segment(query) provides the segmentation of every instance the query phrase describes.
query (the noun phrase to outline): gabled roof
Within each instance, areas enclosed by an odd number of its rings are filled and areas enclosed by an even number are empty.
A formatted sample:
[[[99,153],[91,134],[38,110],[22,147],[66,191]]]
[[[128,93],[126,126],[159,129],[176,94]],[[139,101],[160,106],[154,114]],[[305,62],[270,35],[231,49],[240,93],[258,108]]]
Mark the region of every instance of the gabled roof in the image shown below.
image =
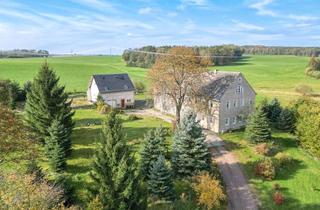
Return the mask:
[[[211,71],[203,74],[204,78],[204,83],[201,87],[200,90],[202,95],[209,96],[212,100],[219,101],[232,83],[242,74],[239,72],[233,72],[215,71]]]
[[[92,76],[92,80],[94,80],[97,85],[98,89],[100,93],[116,92],[125,91],[131,91],[135,90],[134,86],[128,74],[124,73],[125,74],[104,74],[94,75]],[[89,88],[90,88],[92,81],[91,82]]]

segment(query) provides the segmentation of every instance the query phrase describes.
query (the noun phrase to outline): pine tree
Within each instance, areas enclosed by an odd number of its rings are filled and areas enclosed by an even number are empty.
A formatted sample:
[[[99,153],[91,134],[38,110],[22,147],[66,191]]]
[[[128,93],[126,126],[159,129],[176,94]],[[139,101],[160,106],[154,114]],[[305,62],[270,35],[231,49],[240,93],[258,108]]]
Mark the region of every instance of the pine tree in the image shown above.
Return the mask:
[[[156,161],[152,162],[152,164],[148,182],[148,188],[150,193],[158,199],[161,200],[170,201],[174,199],[174,191],[173,187],[172,176],[170,171],[166,165],[164,156],[160,155],[157,159]]]
[[[165,143],[165,136],[164,129],[162,128],[156,128],[158,129],[153,129],[148,131],[145,135],[143,148],[141,152],[141,158],[140,162],[141,174],[147,179],[150,172],[152,162],[156,161],[160,154],[161,155],[165,155],[166,151],[167,151]]]
[[[293,132],[295,128],[295,118],[293,112],[287,108],[286,108],[282,110],[278,119],[277,126],[278,129],[281,130],[286,131]]]
[[[201,171],[209,171],[211,168],[211,159],[209,151],[204,142],[205,140],[200,124],[196,121],[196,117],[195,113],[188,113],[182,120],[178,128],[175,133],[174,137],[174,141],[172,159],[172,164],[175,175],[181,177],[192,176]]]
[[[70,138],[74,123],[72,120],[74,113],[71,108],[71,101],[68,101],[68,95],[65,91],[64,86],[59,86],[59,79],[53,71],[46,62],[42,65],[40,70],[34,79],[32,83],[31,90],[27,94],[27,98],[25,110],[26,112],[26,121],[30,128],[36,132],[38,137],[41,142],[44,142],[45,138],[49,136],[48,129],[51,125],[54,119],[58,119],[62,122],[64,127],[65,127],[67,136],[64,145],[64,150],[67,155],[69,155],[71,150],[71,140]]]
[[[275,123],[277,122],[278,118],[279,117],[282,110],[280,103],[277,98],[275,98],[270,102],[269,109],[269,116],[266,116],[269,118],[270,122]]]
[[[138,168],[133,155],[130,150],[123,137],[122,124],[115,111],[111,111],[106,117],[103,123],[103,127],[101,135],[94,159],[91,176],[94,182],[94,188],[92,189],[93,197],[99,199],[104,208],[104,209],[113,210],[141,209],[145,209],[145,199],[141,189],[140,176]]]
[[[249,121],[246,128],[246,134],[249,140],[250,140],[256,143],[261,142],[265,142],[271,140],[271,131],[270,127],[269,122],[264,111],[260,108],[258,108],[253,115],[250,116]]]
[[[66,165],[66,156],[63,145],[66,137],[66,130],[62,124],[57,120],[53,120],[52,124],[48,130],[49,136],[46,137],[45,142],[45,153],[48,159],[51,169],[56,172],[60,172],[65,169]]]

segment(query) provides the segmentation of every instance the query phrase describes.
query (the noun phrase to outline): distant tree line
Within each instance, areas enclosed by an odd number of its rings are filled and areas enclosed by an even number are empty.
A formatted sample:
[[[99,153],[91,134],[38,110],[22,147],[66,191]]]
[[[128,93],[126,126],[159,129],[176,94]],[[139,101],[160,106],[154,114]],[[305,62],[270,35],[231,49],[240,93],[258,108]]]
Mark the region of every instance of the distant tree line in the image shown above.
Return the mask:
[[[158,47],[152,46],[144,46],[144,47],[131,50],[124,50],[122,57],[128,66],[134,67],[138,67],[149,68],[154,64],[156,59],[160,53],[168,53],[170,49],[174,48],[176,46],[162,46]],[[242,49],[238,46],[234,45],[223,45],[219,46],[198,46],[192,47],[196,55],[203,56],[207,56],[211,59],[211,63],[215,65],[223,65],[228,64],[241,57],[243,53]],[[219,57],[223,55],[225,57]]]
[[[306,56],[319,56],[320,52],[320,47],[291,47],[273,46],[253,45],[247,45],[245,46],[241,46],[241,49],[244,54],[259,55],[287,55]]]
[[[49,52],[46,50],[40,50],[30,49],[32,50],[24,49],[14,49],[16,50],[12,50],[2,51],[0,49],[0,58],[19,58],[36,57],[47,57],[49,56]]]

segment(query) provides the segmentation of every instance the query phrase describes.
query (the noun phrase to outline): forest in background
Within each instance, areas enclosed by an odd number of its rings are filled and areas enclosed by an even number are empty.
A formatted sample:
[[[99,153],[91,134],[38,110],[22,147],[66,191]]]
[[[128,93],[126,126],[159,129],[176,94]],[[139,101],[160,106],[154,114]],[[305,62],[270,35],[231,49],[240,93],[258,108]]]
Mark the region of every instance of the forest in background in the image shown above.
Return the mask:
[[[0,50],[0,58],[20,58],[37,57],[47,57],[49,56],[49,52],[47,50],[43,50],[27,49],[15,49],[13,50]]]

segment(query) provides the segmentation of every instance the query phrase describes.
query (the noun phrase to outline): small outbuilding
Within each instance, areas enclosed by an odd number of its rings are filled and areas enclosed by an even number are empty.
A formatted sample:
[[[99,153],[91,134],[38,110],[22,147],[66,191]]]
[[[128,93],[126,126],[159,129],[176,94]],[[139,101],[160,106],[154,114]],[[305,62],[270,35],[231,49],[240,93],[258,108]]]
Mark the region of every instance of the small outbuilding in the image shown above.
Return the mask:
[[[101,95],[105,102],[107,104],[114,108],[130,108],[134,106],[134,97],[135,89],[133,84],[128,74],[124,73],[125,74],[105,74],[93,75],[90,80],[87,92],[87,97],[88,101],[92,102],[96,102],[98,95]]]

